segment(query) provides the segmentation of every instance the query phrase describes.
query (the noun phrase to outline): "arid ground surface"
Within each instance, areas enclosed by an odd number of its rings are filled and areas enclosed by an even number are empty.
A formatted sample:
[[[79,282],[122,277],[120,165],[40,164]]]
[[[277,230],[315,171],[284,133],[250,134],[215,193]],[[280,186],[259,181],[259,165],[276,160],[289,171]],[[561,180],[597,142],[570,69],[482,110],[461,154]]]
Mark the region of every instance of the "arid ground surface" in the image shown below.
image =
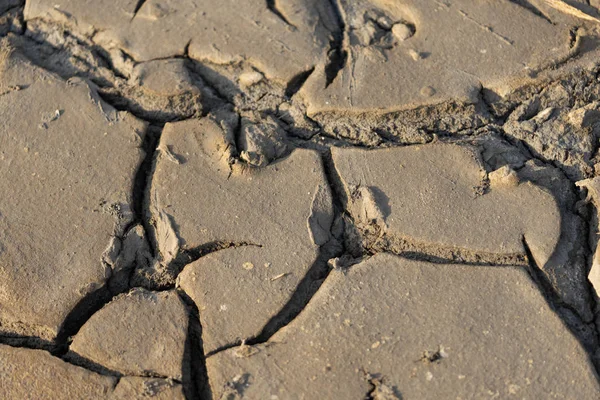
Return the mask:
[[[598,245],[600,194],[600,0],[0,0],[0,399],[357,399],[600,399],[600,251]]]

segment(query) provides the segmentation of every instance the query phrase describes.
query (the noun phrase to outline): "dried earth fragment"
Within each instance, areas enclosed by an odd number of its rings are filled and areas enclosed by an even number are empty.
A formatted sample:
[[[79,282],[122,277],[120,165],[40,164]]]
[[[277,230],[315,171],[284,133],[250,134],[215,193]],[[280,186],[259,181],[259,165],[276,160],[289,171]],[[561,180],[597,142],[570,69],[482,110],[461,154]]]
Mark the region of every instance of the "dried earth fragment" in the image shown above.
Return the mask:
[[[566,261],[576,253],[564,251],[572,246],[561,239],[566,210],[562,210],[549,192],[531,183],[535,174],[526,167],[524,174],[531,175],[519,182],[519,174],[506,166],[487,175],[475,148],[450,144],[429,145],[375,150],[332,148],[333,159],[347,197],[348,207],[358,229],[365,236],[363,245],[369,248],[390,250],[398,254],[419,254],[440,259],[492,264],[527,265],[527,251],[531,251],[535,264],[544,271],[562,298],[589,320],[585,279],[576,279],[578,272]],[[561,264],[556,261],[565,254],[569,257]]]
[[[201,114],[220,102],[212,91],[201,78],[191,73],[188,67],[191,61],[181,58],[153,60],[146,62],[136,63],[119,49],[102,50],[91,40],[84,37],[77,36],[66,26],[47,23],[39,20],[29,22],[24,36],[12,36],[11,38],[25,55],[36,64],[67,79],[76,76],[85,77],[100,86],[99,93],[113,105],[120,109],[126,109],[145,120],[154,121],[178,120]],[[6,29],[16,30],[16,26],[11,27],[7,25]]]
[[[559,305],[575,309],[581,318],[588,322],[592,320],[593,300],[590,295],[590,287],[587,277],[589,266],[589,246],[586,239],[589,233],[589,226],[580,213],[580,199],[576,192],[573,183],[566,178],[564,173],[558,168],[547,165],[536,160],[530,160],[517,172],[520,180],[532,183],[551,193],[558,207],[561,211],[560,236],[555,248],[548,262],[543,266],[536,263],[547,279],[550,288],[559,295],[559,302],[566,303]],[[592,341],[597,342],[595,336]]]
[[[117,400],[154,398],[158,400],[167,399],[184,399],[181,386],[168,380],[160,379],[128,377],[117,378],[98,374],[65,362],[44,351],[15,348],[0,344],[0,387],[2,391],[2,399],[49,399],[64,400],[111,399]]]
[[[382,0],[366,0],[354,1],[340,0],[339,4],[345,21],[345,29],[343,45],[344,61],[336,77],[332,81],[324,67],[318,68],[301,91],[307,102],[309,115],[331,112],[346,112],[357,113],[371,111],[388,112],[447,102],[476,102],[481,86],[502,93],[509,92],[514,85],[539,69],[570,55],[570,25],[562,20],[551,23],[530,12],[524,12],[520,6],[511,1],[477,2],[466,0],[443,2],[434,0],[393,2]]]
[[[379,254],[347,271],[334,270],[302,313],[267,342],[244,351],[239,348],[228,349],[207,359],[208,373],[215,398],[225,394],[247,398],[274,398],[297,399],[308,398],[363,399],[366,393],[387,393],[388,398],[418,399],[511,397],[528,398],[595,398],[600,390],[594,370],[583,349],[548,305],[526,271],[517,267],[480,268],[471,266],[434,264],[408,260],[390,255]]]
[[[487,175],[480,162],[476,149],[449,144],[428,145],[374,150],[332,148],[333,159],[348,198],[349,210],[359,227],[376,226],[382,236],[396,237],[397,251],[419,251],[447,259],[456,258],[471,262],[484,261],[523,264],[523,236],[531,248],[537,264],[544,265],[553,252],[560,235],[560,211],[551,195],[543,190],[527,182],[521,184],[512,177],[512,173],[505,175],[498,172],[490,175],[490,189],[484,194]],[[402,248],[401,241],[406,241],[406,248]]]
[[[183,366],[187,366],[189,360],[184,360],[184,350],[188,327],[188,315],[184,305],[175,292],[152,292],[141,289],[135,289],[128,293],[121,295],[92,316],[76,335],[70,348],[75,355],[125,375],[138,375],[163,376],[182,381]]]
[[[546,87],[539,93],[516,107],[509,115],[507,121],[503,125],[504,132],[510,137],[521,141],[526,144],[527,148],[535,156],[559,166],[571,180],[579,180],[591,177],[594,173],[594,164],[599,163],[596,149],[600,134],[600,104],[597,100],[597,89],[592,81],[588,81],[586,76],[582,76],[579,82],[571,79],[564,79]]]
[[[145,124],[124,112],[118,112],[100,99],[94,86],[78,78],[66,82],[30,64],[11,50],[10,44],[6,39],[1,43],[0,71],[0,118],[3,122],[0,128],[0,184],[3,188],[0,198],[0,331],[7,334],[24,334],[51,340],[55,338],[67,316],[82,300],[93,301],[95,291],[103,287],[111,275],[111,264],[107,259],[118,256],[124,230],[134,217],[131,208],[134,175],[144,154],[140,147],[145,131]]]
[[[131,0],[123,2],[117,0],[89,3],[73,0],[62,1],[57,7],[56,2],[43,0],[27,1],[24,18],[28,21],[40,19],[69,24],[82,34],[93,37],[93,41],[109,48],[121,48],[139,62],[187,54],[194,59],[220,64],[246,61],[260,70],[269,78],[286,83],[302,72],[309,70],[324,56],[334,25],[335,17],[327,2],[312,0],[305,1],[291,0],[276,1],[279,13],[272,12],[263,0],[243,1],[228,0],[210,4],[200,0],[170,1],[149,0],[142,3]]]
[[[257,335],[266,324],[287,302],[299,283],[316,261],[320,247],[329,241],[332,221],[332,200],[318,152],[297,149],[289,157],[259,169],[240,163],[228,165],[232,145],[223,129],[210,118],[169,124],[165,127],[159,148],[168,150],[172,156],[159,155],[151,187],[152,211],[157,230],[158,247],[164,264],[177,259],[184,253],[201,255],[213,251],[185,268],[178,283],[198,305],[203,329],[204,351],[209,352],[223,345]]]
[[[131,70],[131,75],[126,83],[119,84],[118,91],[127,99],[126,103],[134,113],[144,114],[151,119],[159,120],[164,119],[170,120],[175,119],[189,118],[196,115],[201,115],[203,110],[203,102],[206,96],[202,82],[197,82],[191,75],[185,65],[186,61],[182,59],[167,59],[165,60],[157,60],[136,64]]]
[[[2,391],[2,397],[6,399],[74,399],[107,398],[117,382],[116,378],[97,374],[77,366],[72,365],[52,356],[46,351],[15,348],[0,344],[0,387]]]

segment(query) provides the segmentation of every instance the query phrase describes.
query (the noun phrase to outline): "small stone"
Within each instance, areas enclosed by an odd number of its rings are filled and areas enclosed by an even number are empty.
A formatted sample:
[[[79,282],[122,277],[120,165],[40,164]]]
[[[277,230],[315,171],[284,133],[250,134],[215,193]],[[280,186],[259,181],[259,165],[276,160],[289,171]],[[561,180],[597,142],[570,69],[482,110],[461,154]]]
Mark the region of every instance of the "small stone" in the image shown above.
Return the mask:
[[[252,270],[254,268],[254,264],[250,262],[246,262],[243,264],[243,268],[246,270]]]
[[[413,36],[413,32],[411,28],[407,25],[403,23],[398,23],[394,25],[393,24],[392,30],[391,28],[393,34],[396,39],[400,41],[404,41],[408,39]]]
[[[436,93],[435,89],[430,86],[425,86],[427,87],[422,88],[420,92],[422,96],[430,97],[434,95]]]
[[[550,107],[548,107],[537,114],[534,118],[535,122],[539,124],[545,122],[549,119],[551,115],[554,110],[554,108]]]
[[[409,49],[408,52],[408,53],[414,61],[417,61],[423,58],[421,53],[413,49]]]
[[[519,183],[519,178],[517,174],[513,169],[506,165],[488,174],[488,177],[492,186],[502,185],[513,186],[517,186]]]
[[[247,87],[249,87],[257,84],[261,82],[264,78],[262,74],[256,71],[248,71],[250,72],[245,72],[239,75],[239,82],[242,86]]]
[[[393,24],[389,17],[385,16],[382,16],[377,19],[377,25],[383,29],[387,30],[391,29]]]

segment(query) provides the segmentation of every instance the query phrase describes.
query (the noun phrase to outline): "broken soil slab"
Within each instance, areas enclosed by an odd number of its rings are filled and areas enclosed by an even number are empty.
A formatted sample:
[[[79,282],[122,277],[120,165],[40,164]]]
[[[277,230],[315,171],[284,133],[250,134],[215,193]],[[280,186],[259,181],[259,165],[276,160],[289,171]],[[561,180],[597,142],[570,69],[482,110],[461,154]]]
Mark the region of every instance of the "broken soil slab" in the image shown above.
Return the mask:
[[[77,366],[72,365],[52,356],[45,351],[16,348],[0,345],[0,388],[2,388],[2,397],[6,399],[75,399],[108,398],[117,382],[117,378],[97,374]]]
[[[329,82],[325,68],[318,68],[301,91],[307,102],[309,115],[334,111],[344,112],[395,111],[452,100],[460,102],[474,102],[481,86],[497,91],[509,91],[511,81],[526,77],[532,71],[565,57],[570,51],[570,27],[563,22],[552,24],[509,1],[476,3],[466,0],[445,3],[434,0],[395,2],[377,0],[343,1],[339,3],[345,18],[346,30],[344,43],[345,61],[336,77]],[[412,34],[403,40],[394,35],[394,26],[405,25]]]
[[[89,39],[75,36],[66,26],[52,25],[38,19],[26,25],[28,29],[25,36],[12,36],[13,42],[18,43],[19,49],[36,64],[67,79],[76,76],[84,77],[99,85],[102,96],[118,109],[126,109],[145,120],[154,121],[168,121],[188,118],[197,115],[219,102],[211,91],[199,77],[191,74],[186,66],[191,62],[182,58],[154,60],[137,64],[118,49],[107,50],[101,49]]]
[[[413,254],[440,259],[489,264],[527,265],[527,252],[531,251],[535,264],[546,274],[561,297],[589,320],[585,280],[576,279],[578,271],[572,271],[568,262],[557,265],[556,258],[565,255],[562,246],[571,246],[561,239],[563,225],[568,228],[563,215],[570,210],[561,210],[558,203],[548,191],[531,183],[531,176],[521,182],[517,173],[506,167],[487,174],[481,163],[477,148],[438,143],[429,145],[375,150],[333,148],[332,154],[336,169],[341,179],[350,212],[367,248],[384,249],[399,254]]]
[[[500,99],[518,87],[554,79],[581,66],[592,70],[596,64],[598,50],[596,28],[574,29],[582,23],[573,17],[553,12],[550,7],[541,7],[553,18],[552,23],[511,1],[474,3],[467,0],[444,2],[438,0],[394,2],[376,0],[338,2],[345,21],[344,39],[339,45],[339,59],[336,63],[318,65],[299,93],[306,103],[308,115],[321,124],[328,133],[339,137],[359,139],[361,143],[370,145],[363,130],[377,134],[381,131],[404,142],[412,127],[457,132],[477,125],[478,120],[488,118],[486,105],[481,98],[482,89]],[[413,35],[400,41],[393,32],[395,26],[407,26]],[[557,70],[550,68],[572,59],[575,55],[579,56],[576,61]],[[334,75],[330,72],[334,64],[340,69]],[[408,125],[403,120],[414,121]]]
[[[121,48],[138,62],[183,55],[187,52],[193,58],[218,64],[227,64],[239,61],[247,61],[266,74],[268,78],[277,80],[285,84],[299,74],[312,68],[326,52],[331,32],[335,27],[335,18],[332,10],[327,3],[316,0],[285,0],[277,2],[277,14],[270,10],[265,1],[259,0],[239,2],[233,0],[208,2],[199,0],[167,1],[150,0],[143,2],[132,1],[122,2],[117,0],[89,3],[73,0],[62,1],[58,6],[55,2],[43,0],[31,0],[26,3],[25,18],[28,22],[39,18],[69,25],[82,34],[93,37],[94,41],[108,48]]]
[[[184,399],[181,385],[176,384],[172,381],[161,379],[129,377],[118,378],[110,376],[100,375],[77,366],[65,362],[44,351],[9,347],[0,344],[0,384],[3,399],[54,399],[58,400],[111,399],[144,399],[150,397],[158,400],[165,399]]]
[[[74,357],[83,357],[83,362],[90,361],[126,375],[146,375],[167,377],[181,381],[184,369],[190,361],[185,359],[184,350],[188,329],[188,312],[176,292],[152,292],[141,289],[135,289],[130,292],[119,296],[91,317],[76,335],[70,347]]]
[[[552,196],[543,190],[529,183],[520,184],[509,176],[490,174],[490,189],[484,194],[487,175],[480,162],[476,149],[448,144],[427,145],[374,150],[333,148],[332,155],[336,169],[341,178],[348,201],[349,211],[360,227],[376,226],[381,234],[397,239],[398,251],[419,251],[446,259],[462,258],[469,262],[486,261],[496,263],[505,258],[507,262],[522,263],[525,252],[522,242],[523,236],[531,248],[536,262],[543,266],[552,255],[560,234],[560,212]],[[406,249],[401,248],[401,241],[406,241]]]
[[[299,283],[316,261],[320,247],[329,241],[333,216],[331,196],[319,154],[309,150],[296,150],[286,158],[262,168],[254,168],[242,163],[228,165],[233,145],[225,130],[210,118],[166,124],[162,136],[150,193],[152,214],[162,264],[168,267],[184,253],[198,256],[214,251],[186,267],[180,279],[180,285],[197,304],[203,328],[204,350],[208,352],[226,344],[254,336],[287,302]]]
[[[523,398],[595,398],[600,390],[596,375],[583,349],[548,305],[536,286],[524,270],[516,267],[481,268],[461,265],[444,265],[406,260],[395,256],[380,254],[345,271],[335,269],[301,314],[264,344],[232,348],[207,358],[208,373],[215,397],[229,394],[252,398],[283,398],[290,399],[313,398],[360,399],[373,389],[393,394],[392,398],[417,399],[509,397],[513,395]]]
[[[10,50],[10,45],[5,39],[0,67],[0,117],[3,123],[0,129],[0,185],[3,189],[0,195],[0,331],[6,334],[21,334],[53,341],[68,315],[83,300],[94,302],[94,291],[103,287],[111,275],[111,267],[105,262],[107,246],[118,257],[121,236],[133,217],[131,206],[134,175],[144,154],[140,148],[145,130],[145,124],[126,113],[117,112],[99,98],[94,87],[78,78],[66,82],[33,66]]]
[[[588,224],[595,224],[584,220],[581,210],[580,198],[575,189],[573,184],[559,168],[535,159],[528,160],[520,148],[511,144],[495,132],[491,131],[477,136],[476,140],[468,140],[469,144],[478,146],[481,152],[481,158],[487,171],[492,171],[489,175],[490,179],[501,171],[508,171],[511,177],[516,177],[521,182],[528,181],[552,194],[561,213],[560,238],[556,245],[555,250],[543,269],[546,276],[550,278],[548,282],[564,301],[568,304],[574,305],[581,317],[586,321],[591,321],[593,317],[591,311],[592,300],[589,295],[589,284],[587,278],[589,266],[589,245],[586,239],[589,232]]]
[[[530,159],[518,172],[519,180],[528,181],[552,194],[561,212],[560,235],[559,240],[548,262],[543,266],[537,265],[545,275],[552,291],[556,292],[563,302],[573,307],[584,321],[591,321],[592,317],[593,300],[590,295],[590,283],[587,278],[590,252],[587,239],[590,232],[588,223],[579,212],[581,208],[580,199],[572,183],[559,168]]]

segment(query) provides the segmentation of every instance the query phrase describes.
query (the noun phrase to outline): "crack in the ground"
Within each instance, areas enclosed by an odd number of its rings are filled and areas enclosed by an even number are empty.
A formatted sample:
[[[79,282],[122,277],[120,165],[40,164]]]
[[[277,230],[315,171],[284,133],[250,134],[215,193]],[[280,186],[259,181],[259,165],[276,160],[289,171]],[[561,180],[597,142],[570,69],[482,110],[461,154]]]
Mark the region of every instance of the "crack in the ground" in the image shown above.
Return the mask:
[[[340,198],[340,193],[335,182],[337,178],[331,174],[335,169],[331,167],[332,160],[330,152],[324,152],[322,156],[322,163],[326,178],[331,191],[334,209],[334,216],[331,228],[332,237],[329,241],[320,247],[317,258],[299,283],[287,302],[276,315],[272,316],[257,336],[224,345],[206,354],[206,358],[210,357],[223,351],[241,345],[254,345],[266,343],[273,335],[292,322],[305,308],[328,277],[332,269],[328,263],[331,259],[342,256],[347,253],[335,234],[334,229],[336,221],[341,215],[343,202]]]
[[[287,86],[285,90],[285,96],[290,99],[300,90],[311,75],[315,70],[315,66],[310,69],[302,72],[297,75],[291,79]]]
[[[523,266],[527,264],[527,259],[525,254],[515,253],[492,253],[478,252],[449,245],[445,246],[422,242],[397,235],[381,234],[381,227],[371,225],[361,227],[359,222],[358,230],[365,241],[364,246],[367,253],[372,255],[382,252],[387,252],[410,259],[445,264],[458,264],[484,266]]]
[[[208,358],[223,351],[243,344],[248,345],[254,345],[266,343],[273,335],[292,322],[304,309],[325,281],[331,271],[328,261],[335,257],[342,256],[342,251],[334,238],[333,241],[322,246],[316,260],[301,280],[285,305],[278,311],[276,315],[272,316],[257,336],[248,338],[224,345],[207,353],[205,358]]]
[[[59,331],[55,340],[56,344],[55,354],[59,356],[65,355],[69,350],[71,338],[78,333],[85,323],[98,311],[111,301],[111,300],[119,294],[113,294],[108,290],[108,281],[104,286],[85,296],[70,312],[64,321]]]
[[[33,337],[12,337],[0,336],[0,344],[16,348],[23,348],[33,350],[43,351],[56,358],[66,363],[100,375],[109,376],[117,378],[129,377],[152,378],[168,380],[182,385],[182,381],[158,374],[148,372],[147,374],[125,374],[108,368],[84,357],[71,353],[66,353],[62,354],[60,347],[53,343],[47,342],[42,339]]]
[[[133,20],[137,15],[137,14],[147,0],[138,0],[133,11],[133,14],[131,20]]]
[[[537,7],[528,0],[508,0],[511,2],[517,5],[530,12],[537,17],[541,18],[547,22],[553,25],[555,24],[549,17],[549,16],[544,13]]]
[[[325,67],[326,82],[325,87],[326,88],[334,81],[342,69],[344,68],[349,56],[347,46],[347,40],[346,23],[344,19],[344,12],[339,0],[330,0],[331,6],[334,11],[337,20],[338,30],[332,33],[332,38],[330,42],[330,47],[327,53],[328,57],[328,61]]]
[[[597,250],[597,246],[600,245],[600,240],[598,240],[598,227],[593,225],[591,222],[592,218],[588,216],[588,218],[582,218],[583,221],[587,229],[586,229],[588,240],[584,241],[587,255],[587,262],[586,275],[588,275],[594,261],[595,253],[590,247],[589,238],[596,238],[596,252]],[[590,308],[594,314],[596,316],[600,310],[600,306],[599,299],[595,292],[594,285],[588,279],[587,283],[588,293],[588,297],[591,303]],[[592,323],[594,329],[596,338],[598,345],[596,349],[590,349],[590,354],[594,355],[593,359],[599,376],[600,376],[600,354],[592,354],[600,345],[600,326],[598,326],[598,321],[596,317],[595,319]],[[596,215],[596,219],[600,218],[598,210],[594,207],[594,211]]]
[[[28,336],[12,334],[6,334],[2,333],[0,336],[0,344],[6,345],[17,348],[25,348],[35,350],[43,350],[48,352],[52,354],[57,352],[57,347],[56,343],[46,340],[36,336]]]
[[[207,243],[188,249],[180,249],[180,251],[176,258],[168,266],[169,270],[174,271],[175,275],[178,276],[186,266],[210,254],[223,250],[233,248],[247,247],[249,246],[262,248],[262,245],[250,242],[215,241]]]
[[[189,316],[188,335],[185,345],[184,353],[190,361],[190,365],[184,366],[183,375],[183,386],[185,393],[187,399],[204,399],[208,400],[212,399],[212,394],[206,366],[206,359],[204,355],[202,336],[202,327],[200,321],[198,307],[190,297],[182,290],[177,290],[178,295],[188,308]]]
[[[590,324],[585,324],[580,318],[577,311],[563,301],[539,266],[536,263],[530,248],[524,236],[522,242],[526,252],[529,263],[525,269],[529,274],[538,287],[548,305],[559,317],[577,340],[581,343],[582,347],[586,352],[591,363],[595,368],[597,377],[600,370],[600,360],[596,357],[595,353],[598,347],[598,341],[599,337],[596,327],[590,328]],[[590,338],[589,332],[584,331],[586,327],[593,330],[594,337]]]
[[[288,26],[294,29],[297,29],[294,24],[292,24],[278,8],[277,1],[278,0],[266,0],[266,5],[267,9],[283,22]]]
[[[294,320],[304,309],[327,278],[331,270],[327,262],[331,259],[341,255],[341,249],[338,248],[337,241],[333,238],[334,242],[323,245],[316,260],[299,283],[294,292],[285,305],[269,321],[255,338],[248,339],[246,343],[250,345],[265,343],[277,332]]]
[[[152,255],[156,258],[157,252],[157,241],[152,223],[152,216],[150,210],[150,190],[154,173],[155,165],[155,160],[157,156],[157,148],[165,125],[154,125],[150,124],[144,138],[143,148],[145,152],[145,156],[136,173],[134,184],[134,191],[132,200],[137,222],[141,223],[144,229],[149,247]]]
[[[331,257],[349,254],[347,249],[336,249],[332,253],[322,247],[317,260],[303,279],[287,304],[265,326],[260,334],[244,342],[249,345],[267,342],[272,335],[291,322],[304,309],[330,272],[327,262]],[[43,343],[32,337],[0,337],[0,343],[17,343],[21,347],[45,349],[62,358],[68,351],[70,337],[77,333],[93,314],[116,296],[108,290],[108,284],[85,298],[74,308],[66,319],[55,343]],[[161,119],[151,121],[143,146],[146,156],[137,171],[133,193],[133,207],[136,217],[136,223],[141,223],[149,236],[152,252],[156,257],[156,240],[153,236],[148,195],[154,171],[153,160],[156,155],[155,151],[164,123],[171,120]],[[209,398],[210,392],[205,362],[206,358],[226,349],[242,344],[238,343],[227,345],[204,356],[201,341],[201,329],[196,305],[185,294],[180,292],[182,298],[191,310],[190,323],[186,348],[190,353],[192,361],[190,377],[202,376],[197,382],[186,376],[183,383],[187,398]],[[599,364],[592,356],[594,349],[582,337],[578,327],[585,325],[578,317],[576,312],[563,302],[543,273],[535,263],[524,237],[525,255],[518,255],[516,264],[512,258],[503,265],[524,265],[544,294],[549,306],[556,311],[572,332],[582,342],[598,370]],[[448,257],[438,257],[439,248],[432,249],[403,239],[404,245],[392,252],[403,257],[441,263],[457,263],[473,265],[497,265],[506,255],[487,255],[450,252]],[[337,16],[340,31],[333,33],[325,69],[328,87],[348,62],[347,35],[342,9],[339,0],[330,0]],[[175,263],[180,271],[188,264],[210,253],[228,248],[255,244],[247,243],[233,243],[224,241],[205,244],[196,248],[182,251]],[[341,184],[333,166],[330,153],[325,152],[323,161],[328,181],[332,191],[337,217],[345,213],[345,194],[340,190]],[[553,160],[548,160],[535,152],[526,141],[512,138],[501,129],[506,119],[495,117],[484,126],[497,125],[502,136],[528,157],[563,170],[561,163]],[[100,47],[95,49],[80,41],[81,46],[89,49],[92,55],[101,61],[114,76],[120,79],[127,79],[116,68],[109,52]],[[579,30],[574,27],[570,33],[570,52],[568,56],[554,64],[540,69],[555,68],[569,61],[577,55],[581,42]],[[284,95],[290,99],[298,92],[314,70],[313,68],[299,74],[289,82]],[[551,20],[527,0],[510,0],[552,24]],[[122,101],[104,93],[102,98],[117,109],[126,110],[148,121],[147,117],[121,105]],[[332,139],[325,147],[357,145],[349,139],[343,140],[322,132],[314,135]],[[382,246],[379,237],[374,246],[367,246],[362,253],[362,257],[390,250],[389,245]],[[382,143],[372,146],[358,145],[358,147],[373,148],[405,145],[382,137]],[[275,0],[267,0],[267,7],[288,25],[293,27],[276,7]],[[205,79],[206,83],[224,103],[233,104],[221,90]],[[189,41],[183,57],[191,62],[195,73],[205,65],[189,57]],[[482,88],[480,100],[492,116],[492,102],[487,100]],[[94,371],[117,376],[121,376],[101,366],[91,366]],[[134,11],[134,18],[146,0],[139,0]],[[308,146],[313,137],[303,141]],[[565,316],[563,309],[574,315]],[[457,133],[451,132],[448,137],[455,137]],[[475,132],[471,127],[463,132]],[[206,387],[202,387],[201,382],[206,381]],[[87,63],[82,57],[80,62]]]

